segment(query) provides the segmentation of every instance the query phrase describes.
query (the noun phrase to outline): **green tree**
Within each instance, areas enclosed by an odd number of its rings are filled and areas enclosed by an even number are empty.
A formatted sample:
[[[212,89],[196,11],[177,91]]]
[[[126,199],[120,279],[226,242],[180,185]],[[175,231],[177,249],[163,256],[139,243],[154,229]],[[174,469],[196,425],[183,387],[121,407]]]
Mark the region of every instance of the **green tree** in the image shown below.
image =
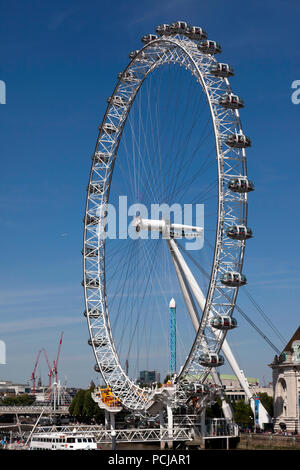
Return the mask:
[[[258,395],[263,406],[271,417],[273,417],[274,413],[273,400],[273,398],[266,393],[258,393]]]
[[[92,421],[94,421],[98,423],[103,422],[104,412],[100,409],[98,405],[93,399],[91,395],[93,388],[89,388],[88,390],[79,390],[73,399],[71,404],[69,408],[69,412],[71,416],[76,417],[77,421],[89,423]]]
[[[253,425],[254,421],[253,413],[250,405],[244,401],[243,400],[239,400],[233,403],[234,418],[234,421],[238,424],[245,427],[250,427]]]
[[[0,402],[0,405],[5,406],[29,406],[35,402],[35,397],[31,395],[25,394],[23,395],[19,395],[7,397],[3,398]]]
[[[85,394],[86,391],[82,389],[78,391],[73,399],[71,404],[69,408],[69,414],[73,416],[80,420],[83,416],[83,408],[84,404]]]

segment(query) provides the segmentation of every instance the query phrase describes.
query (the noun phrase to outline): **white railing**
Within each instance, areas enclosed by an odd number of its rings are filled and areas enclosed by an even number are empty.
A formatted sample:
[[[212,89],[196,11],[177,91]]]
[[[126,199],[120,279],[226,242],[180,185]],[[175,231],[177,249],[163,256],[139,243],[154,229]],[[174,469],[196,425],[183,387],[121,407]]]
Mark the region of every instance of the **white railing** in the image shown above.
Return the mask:
[[[0,415],[3,414],[40,414],[44,410],[44,414],[51,413],[55,412],[56,413],[68,414],[69,406],[61,406],[57,407],[54,411],[53,407],[49,406],[40,405],[22,406],[13,405],[11,406],[0,406]]]

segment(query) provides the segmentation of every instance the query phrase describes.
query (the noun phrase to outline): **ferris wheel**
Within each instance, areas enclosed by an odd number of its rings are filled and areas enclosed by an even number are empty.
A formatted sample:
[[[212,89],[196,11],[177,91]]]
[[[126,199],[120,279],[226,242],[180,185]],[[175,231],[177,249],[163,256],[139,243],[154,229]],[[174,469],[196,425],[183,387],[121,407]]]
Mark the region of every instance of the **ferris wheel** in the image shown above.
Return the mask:
[[[217,42],[209,39],[202,28],[179,21],[168,25],[157,26],[155,34],[142,36],[143,48],[130,53],[128,66],[120,73],[101,124],[94,153],[87,190],[83,250],[85,310],[90,337],[89,342],[96,359],[95,369],[126,408],[137,411],[149,409],[157,391],[137,385],[134,378],[142,368],[158,368],[168,354],[168,339],[166,314],[171,296],[175,298],[183,318],[177,317],[178,351],[181,367],[171,379],[173,393],[184,397],[196,386],[205,394],[209,388],[205,384],[209,375],[225,362],[220,352],[227,333],[238,326],[233,314],[239,288],[247,283],[242,270],[246,240],[252,238],[252,231],[247,225],[247,194],[255,188],[247,176],[246,150],[251,144],[250,138],[243,132],[239,111],[244,105],[243,100],[233,92],[228,79],[234,75],[232,66],[215,60],[222,48]],[[129,229],[120,216],[120,203],[131,219]],[[136,365],[131,375],[127,366],[135,361]],[[200,218],[192,211],[196,203],[199,207]]]

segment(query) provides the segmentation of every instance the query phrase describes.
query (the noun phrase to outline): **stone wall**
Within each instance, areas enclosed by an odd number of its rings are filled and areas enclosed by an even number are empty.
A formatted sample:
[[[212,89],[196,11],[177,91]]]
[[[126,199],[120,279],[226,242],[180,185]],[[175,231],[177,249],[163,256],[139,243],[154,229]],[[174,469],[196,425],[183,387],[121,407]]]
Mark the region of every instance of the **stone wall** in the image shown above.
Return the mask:
[[[274,450],[284,449],[295,450],[300,450],[300,435],[296,436],[289,436],[269,434],[241,434],[239,443],[237,447],[239,449],[244,449],[253,450],[257,449]]]

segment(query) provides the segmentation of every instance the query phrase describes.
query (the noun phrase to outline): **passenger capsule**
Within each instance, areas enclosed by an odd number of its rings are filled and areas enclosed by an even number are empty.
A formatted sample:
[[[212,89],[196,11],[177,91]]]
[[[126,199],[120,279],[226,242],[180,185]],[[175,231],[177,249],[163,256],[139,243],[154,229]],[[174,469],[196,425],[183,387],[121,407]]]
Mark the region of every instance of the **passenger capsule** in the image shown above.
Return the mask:
[[[234,71],[232,67],[230,65],[223,63],[216,63],[211,66],[210,70],[209,70],[211,74],[217,77],[223,77],[221,78],[229,77],[234,75]]]
[[[113,371],[115,367],[112,365],[102,365],[102,368],[103,372],[109,373],[113,372]]]
[[[92,157],[92,158],[95,162],[96,163],[102,163],[107,164],[110,158],[111,154],[107,153],[99,152],[95,152],[95,153]]]
[[[248,178],[246,177],[237,177],[229,180],[228,185],[228,189],[229,189],[234,192],[239,193],[246,193],[250,192],[254,190],[254,185],[252,181],[248,180]]]
[[[202,40],[197,46],[197,47],[202,53],[207,54],[213,55],[221,52],[221,47],[216,41],[208,40]]]
[[[225,143],[229,146],[233,148],[246,148],[251,146],[251,139],[243,134],[234,133],[236,134],[233,134],[229,135],[225,141]]]
[[[100,218],[97,216],[93,216],[88,214],[86,217],[86,224],[89,225],[98,225],[100,221]],[[85,219],[82,220],[85,222]]]
[[[184,34],[188,31],[189,27],[188,22],[178,21],[177,22],[171,23],[169,27],[170,33],[173,34]]]
[[[233,329],[237,327],[237,323],[236,319],[229,316],[219,316],[214,318],[213,318],[210,323],[213,328],[220,330],[229,330]]]
[[[244,107],[244,102],[239,96],[235,95],[232,93],[226,93],[226,94],[222,96],[219,100],[219,104],[225,108],[228,109],[239,109]]]
[[[137,62],[143,62],[147,60],[147,56],[145,52],[144,51],[136,50],[134,51],[132,51],[129,55],[129,57],[131,60],[136,59]]]
[[[98,364],[95,364],[94,366],[94,370],[99,373],[101,372]]]
[[[164,35],[169,35],[171,34],[170,27],[168,24],[163,24],[156,27],[156,33],[161,36]]]
[[[85,248],[85,250],[82,250],[82,254],[83,254],[87,257],[97,257],[99,252],[97,247],[89,246],[91,245],[86,245]]]
[[[99,318],[101,315],[101,311],[99,309],[93,308],[88,311],[88,315],[86,309],[84,312],[84,316],[87,317],[87,316],[93,318]]]
[[[109,123],[105,123],[101,126],[99,126],[99,127],[100,132],[101,130],[110,135],[115,133],[116,131],[117,133],[117,127],[113,124]]]
[[[100,284],[99,279],[95,278],[86,278],[86,284],[84,284],[84,281],[82,281],[82,284],[83,286],[86,285],[87,288],[95,288],[99,287]]]
[[[92,182],[87,188],[88,191],[92,194],[102,194],[104,189],[104,188],[103,184],[98,183],[94,183]]]
[[[91,339],[88,340],[88,344],[91,346],[99,347],[103,347],[107,345],[108,343],[108,342],[107,338],[103,336],[104,337],[102,337]]]
[[[126,107],[127,103],[127,102],[123,97],[116,95],[112,97],[109,97],[107,100],[108,103],[117,107]]]
[[[203,384],[194,383],[190,383],[186,388],[187,392],[194,395],[202,395],[208,392],[208,386]]]
[[[203,40],[207,39],[207,34],[201,27],[195,26],[190,26],[185,33],[186,36],[193,40]]]
[[[118,73],[118,79],[124,82],[133,82],[138,80],[139,79],[135,76],[133,72],[129,71],[125,72],[122,72]]]
[[[133,59],[139,54],[140,50],[133,50],[135,51],[131,51],[129,54],[129,58],[132,59]]]
[[[253,236],[252,230],[250,228],[243,225],[234,225],[226,229],[226,234],[229,238],[237,240],[244,240],[252,238]]]
[[[216,353],[205,353],[200,356],[199,361],[200,365],[207,367],[216,367],[220,366],[224,364],[224,357]]]
[[[242,274],[238,272],[227,272],[223,274],[222,274],[220,278],[221,283],[229,287],[239,287],[245,285],[246,285],[247,281],[245,276]]]
[[[144,44],[148,44],[148,43],[157,39],[158,39],[158,36],[154,34],[147,34],[149,35],[144,35],[141,39],[141,40]]]

